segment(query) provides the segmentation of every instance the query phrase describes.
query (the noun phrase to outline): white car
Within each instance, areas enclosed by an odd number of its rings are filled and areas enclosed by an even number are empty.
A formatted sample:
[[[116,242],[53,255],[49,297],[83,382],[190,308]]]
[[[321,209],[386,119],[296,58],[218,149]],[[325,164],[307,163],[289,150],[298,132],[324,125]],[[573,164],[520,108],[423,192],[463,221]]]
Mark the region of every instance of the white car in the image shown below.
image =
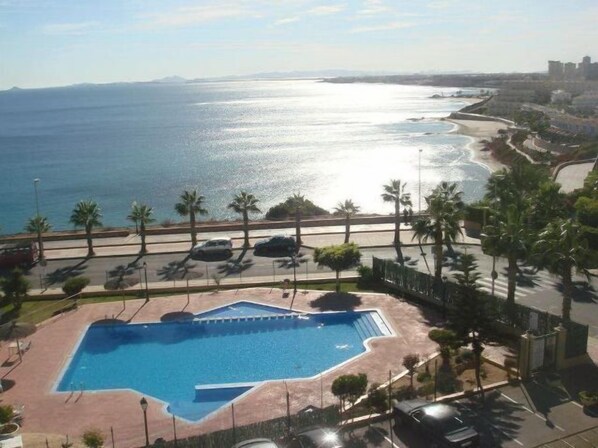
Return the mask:
[[[191,250],[191,257],[201,257],[207,255],[224,255],[228,257],[232,256],[232,242],[231,238],[225,237],[221,237],[217,238],[213,238],[198,244]]]

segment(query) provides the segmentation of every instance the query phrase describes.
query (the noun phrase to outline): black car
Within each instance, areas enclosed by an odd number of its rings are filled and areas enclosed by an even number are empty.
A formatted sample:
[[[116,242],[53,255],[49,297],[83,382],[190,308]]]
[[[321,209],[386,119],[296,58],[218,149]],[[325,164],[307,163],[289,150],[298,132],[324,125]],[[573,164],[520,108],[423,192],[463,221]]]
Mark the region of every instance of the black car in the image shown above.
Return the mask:
[[[263,253],[274,253],[279,254],[281,253],[290,254],[295,251],[296,245],[295,239],[292,237],[284,235],[275,235],[271,237],[257,242],[256,242],[254,246],[254,250],[256,254]]]
[[[343,448],[344,446],[337,430],[333,428],[323,427],[311,427],[302,430],[293,435],[290,441],[286,446],[289,448]]]
[[[458,410],[453,406],[442,403],[430,403],[423,400],[408,400],[400,402],[393,400],[393,409],[396,425],[408,425],[412,427],[423,436],[429,440],[430,446],[445,447],[479,447],[479,434],[471,425],[467,423]]]

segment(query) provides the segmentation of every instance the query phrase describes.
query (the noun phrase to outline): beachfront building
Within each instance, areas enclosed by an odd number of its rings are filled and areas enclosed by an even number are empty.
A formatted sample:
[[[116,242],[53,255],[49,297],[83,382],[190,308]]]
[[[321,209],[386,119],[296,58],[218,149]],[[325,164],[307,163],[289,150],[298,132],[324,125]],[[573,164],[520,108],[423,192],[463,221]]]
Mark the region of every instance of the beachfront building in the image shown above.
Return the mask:
[[[554,104],[565,104],[570,102],[572,97],[571,93],[558,89],[560,90],[556,90],[551,93],[551,103]]]
[[[487,113],[492,116],[496,116],[510,118],[520,109],[523,103],[534,101],[536,94],[535,90],[526,88],[517,88],[520,86],[514,85],[515,86],[507,85],[498,92],[487,104]]]
[[[551,126],[559,130],[563,130],[572,134],[578,134],[593,137],[598,137],[598,119],[594,118],[581,118],[565,114],[555,114],[549,118],[551,118],[550,122]]]
[[[586,114],[598,114],[598,89],[593,91],[589,91],[579,96],[575,97],[572,101],[572,107],[578,112]]]

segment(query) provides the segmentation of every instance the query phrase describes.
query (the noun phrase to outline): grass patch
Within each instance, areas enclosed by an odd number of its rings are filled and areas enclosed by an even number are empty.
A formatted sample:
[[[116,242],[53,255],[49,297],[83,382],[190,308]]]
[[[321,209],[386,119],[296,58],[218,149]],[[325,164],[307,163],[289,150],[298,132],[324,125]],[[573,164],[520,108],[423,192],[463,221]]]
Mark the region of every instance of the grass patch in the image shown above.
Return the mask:
[[[73,300],[60,299],[52,300],[44,299],[46,300],[28,300],[23,302],[20,310],[16,311],[11,304],[3,303],[0,307],[0,324],[6,323],[12,320],[23,321],[37,324],[56,315],[71,310],[74,304]],[[360,288],[355,280],[354,281],[341,282],[341,292],[346,293],[388,292],[387,287],[382,287]],[[336,282],[317,283],[297,282],[297,290],[335,291],[336,286]],[[82,298],[77,301],[79,305],[119,301],[123,301],[123,296],[118,294],[111,296],[95,296]],[[152,299],[170,296],[174,294],[165,292],[151,295]],[[124,300],[136,300],[140,298],[138,295],[124,295]],[[280,283],[276,282],[269,286],[280,287]],[[218,290],[223,291],[230,289],[222,286]],[[216,288],[212,288],[208,290],[201,290],[207,292],[216,290]],[[197,290],[190,290],[197,293]]]

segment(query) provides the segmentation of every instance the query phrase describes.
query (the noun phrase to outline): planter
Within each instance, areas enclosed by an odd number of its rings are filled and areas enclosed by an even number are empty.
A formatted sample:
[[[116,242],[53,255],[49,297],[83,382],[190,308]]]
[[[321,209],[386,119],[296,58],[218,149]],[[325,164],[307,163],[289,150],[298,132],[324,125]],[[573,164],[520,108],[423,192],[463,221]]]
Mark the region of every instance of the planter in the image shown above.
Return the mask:
[[[587,391],[583,391],[579,393],[579,399],[582,405],[586,407],[590,407],[598,404],[598,393],[592,393]]]
[[[7,423],[0,426],[0,440],[8,439],[13,437],[17,435],[19,433],[20,427],[17,423]]]

